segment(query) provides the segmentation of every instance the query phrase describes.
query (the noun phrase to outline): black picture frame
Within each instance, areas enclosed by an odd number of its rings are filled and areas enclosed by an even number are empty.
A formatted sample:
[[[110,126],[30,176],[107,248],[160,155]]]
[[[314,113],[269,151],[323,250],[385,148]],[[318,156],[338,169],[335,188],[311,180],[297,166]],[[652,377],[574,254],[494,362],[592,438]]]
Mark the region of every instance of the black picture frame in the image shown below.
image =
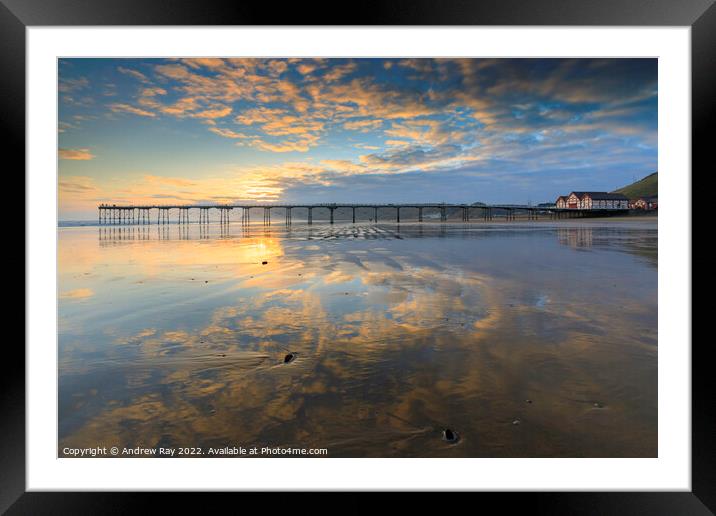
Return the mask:
[[[0,0],[0,123],[7,175],[13,162],[16,171],[25,165],[25,30],[30,26],[101,25],[383,25],[462,25],[691,26],[692,111],[692,170],[706,167],[712,145],[707,128],[716,113],[716,8],[713,0],[468,0],[385,0],[373,2],[358,1],[343,5],[343,15],[335,5],[246,2],[131,0]],[[716,509],[716,438],[716,415],[708,353],[709,340],[692,345],[692,492],[592,493],[485,493],[480,496],[510,508],[550,514],[712,514]],[[0,384],[0,512],[11,514],[79,514],[141,512],[148,510],[148,498],[160,497],[165,511],[169,504],[180,503],[184,509],[206,510],[206,503],[187,500],[185,494],[71,493],[25,492],[25,352],[11,340],[6,345]],[[351,501],[342,503],[345,508],[358,512],[372,511],[381,498],[381,494],[351,495]],[[303,504],[304,494],[295,494],[293,503]],[[422,495],[413,495],[412,500],[425,504]]]

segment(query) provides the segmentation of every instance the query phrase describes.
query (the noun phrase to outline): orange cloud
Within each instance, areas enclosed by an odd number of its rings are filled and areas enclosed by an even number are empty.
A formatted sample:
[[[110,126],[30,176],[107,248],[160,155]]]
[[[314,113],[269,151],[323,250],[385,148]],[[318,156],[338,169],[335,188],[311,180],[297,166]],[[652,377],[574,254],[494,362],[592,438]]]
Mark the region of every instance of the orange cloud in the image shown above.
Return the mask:
[[[368,120],[360,120],[347,122],[343,124],[343,128],[350,130],[358,130],[362,132],[368,132],[382,127],[383,121],[379,119],[370,119]]]
[[[147,117],[156,117],[156,113],[152,112],[133,106],[126,104],[111,104],[108,106],[112,112],[119,113],[123,112]]]
[[[91,153],[89,149],[74,149],[60,148],[58,152],[59,159],[66,160],[90,160],[96,157]]]
[[[179,100],[171,105],[160,106],[159,108],[161,111],[163,113],[175,116],[183,116],[188,112],[196,110],[199,106],[196,98],[186,97]]]
[[[196,118],[214,119],[226,117],[232,112],[232,108],[227,106],[214,106],[209,109],[191,114],[190,116]]]
[[[307,75],[316,70],[318,65],[314,64],[304,63],[302,64],[301,64],[296,67],[297,71],[303,75]]]
[[[213,69],[222,68],[225,64],[224,60],[219,58],[189,58],[187,59],[183,59],[181,62],[192,68],[196,68],[203,67]]]
[[[237,139],[245,139],[250,137],[242,133],[238,133],[229,129],[222,128],[216,127],[209,127],[209,131],[210,131],[218,135],[226,138]]]
[[[234,119],[238,123],[245,125],[252,125],[255,123],[267,123],[274,120],[277,117],[286,113],[286,110],[277,108],[268,108],[263,106],[244,111]]]
[[[280,153],[291,152],[307,152],[311,146],[310,142],[306,142],[305,140],[291,141],[289,140],[277,143],[268,142],[261,139],[254,139],[251,145],[261,150]]]
[[[167,93],[165,89],[158,87],[146,87],[148,88],[144,88],[140,91],[140,95],[143,96],[152,97],[158,95],[164,95]]]
[[[136,70],[130,69],[123,67],[118,67],[118,71],[124,74],[129,75],[140,81],[145,83],[149,83],[150,81],[144,74]]]

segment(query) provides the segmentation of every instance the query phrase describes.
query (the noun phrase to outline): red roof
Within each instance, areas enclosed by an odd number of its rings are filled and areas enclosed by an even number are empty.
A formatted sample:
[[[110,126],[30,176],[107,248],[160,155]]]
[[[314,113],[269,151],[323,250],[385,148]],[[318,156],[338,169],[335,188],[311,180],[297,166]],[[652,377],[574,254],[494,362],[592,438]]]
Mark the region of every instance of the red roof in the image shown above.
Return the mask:
[[[578,198],[583,199],[587,196],[594,200],[628,200],[628,198],[622,194],[615,193],[599,192],[571,192],[575,194]]]

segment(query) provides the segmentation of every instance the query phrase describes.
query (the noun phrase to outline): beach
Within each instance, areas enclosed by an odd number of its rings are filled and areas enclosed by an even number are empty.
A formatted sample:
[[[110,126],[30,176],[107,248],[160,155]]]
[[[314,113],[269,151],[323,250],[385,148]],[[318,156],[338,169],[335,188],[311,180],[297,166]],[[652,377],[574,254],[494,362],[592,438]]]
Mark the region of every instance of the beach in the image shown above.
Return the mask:
[[[193,456],[235,457],[239,449],[325,449],[330,457],[657,457],[657,217],[628,217],[534,222],[296,224],[189,224],[58,227],[58,301],[59,456],[71,456],[62,450],[112,446],[130,449],[199,449]]]

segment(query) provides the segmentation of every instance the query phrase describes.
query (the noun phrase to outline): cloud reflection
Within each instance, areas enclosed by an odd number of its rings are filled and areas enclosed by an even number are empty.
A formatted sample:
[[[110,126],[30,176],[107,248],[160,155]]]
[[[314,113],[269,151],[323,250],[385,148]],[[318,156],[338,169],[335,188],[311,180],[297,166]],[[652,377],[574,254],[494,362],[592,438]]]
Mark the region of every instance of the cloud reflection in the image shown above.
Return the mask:
[[[62,279],[91,271],[99,304],[112,299],[117,326],[109,329],[105,314],[72,334],[61,335],[60,372],[60,445],[178,446],[283,445],[327,447],[333,456],[647,456],[656,454],[656,349],[654,284],[642,280],[655,274],[621,252],[590,258],[559,244],[564,237],[558,232],[483,231],[472,229],[422,228],[422,236],[408,227],[400,228],[403,240],[354,238],[308,240],[309,228],[250,230],[248,235],[202,240],[123,240],[110,248],[98,246],[95,233],[77,231],[60,237]],[[554,276],[541,264],[582,262],[596,267],[577,290],[564,274]],[[452,448],[439,439],[439,429],[447,424],[459,430],[464,440]],[[534,265],[518,252],[527,243],[538,248],[542,261]],[[616,275],[619,304],[615,305],[601,275]],[[344,228],[319,229],[322,235],[343,234]],[[298,354],[294,363],[282,364],[288,351]],[[98,332],[112,337],[96,345]],[[139,295],[149,314],[138,312]],[[71,265],[75,253],[82,267]],[[84,345],[63,347],[74,340]]]

